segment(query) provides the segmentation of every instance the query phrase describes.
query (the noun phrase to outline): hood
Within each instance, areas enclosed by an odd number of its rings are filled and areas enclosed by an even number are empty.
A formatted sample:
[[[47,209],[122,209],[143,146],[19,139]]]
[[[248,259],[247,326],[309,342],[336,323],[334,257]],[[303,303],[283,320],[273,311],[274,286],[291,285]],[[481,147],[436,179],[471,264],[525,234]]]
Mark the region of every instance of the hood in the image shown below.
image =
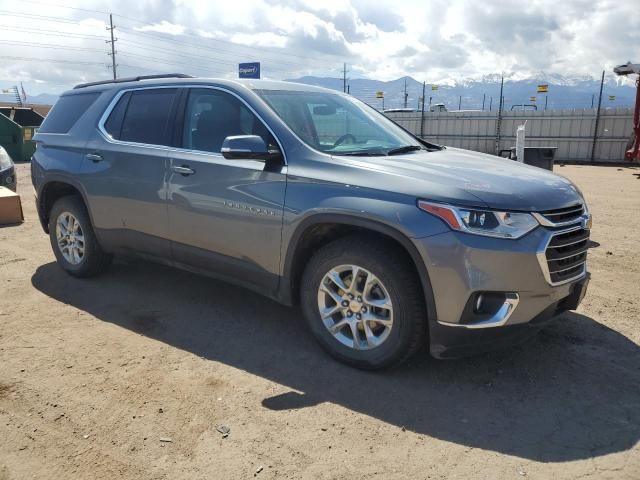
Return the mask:
[[[357,162],[366,169],[389,174],[387,188],[395,191],[411,193],[420,198],[438,201],[457,202],[469,206],[484,206],[495,209],[526,211],[540,211],[565,207],[584,202],[581,193],[573,183],[564,177],[543,169],[526,165],[512,160],[481,153],[448,147],[440,151],[430,152],[417,152],[387,157],[360,157]]]

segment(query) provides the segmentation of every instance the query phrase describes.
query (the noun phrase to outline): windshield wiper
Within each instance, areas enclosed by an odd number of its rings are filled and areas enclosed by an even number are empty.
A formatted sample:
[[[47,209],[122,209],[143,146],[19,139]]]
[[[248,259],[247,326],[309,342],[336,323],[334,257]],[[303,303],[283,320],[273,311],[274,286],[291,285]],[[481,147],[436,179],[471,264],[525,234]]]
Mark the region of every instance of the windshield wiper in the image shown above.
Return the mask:
[[[386,156],[387,154],[386,152],[382,151],[357,151],[355,152],[340,152],[342,153],[331,152],[330,151],[331,155],[344,156]]]
[[[412,151],[421,150],[424,148],[418,145],[407,145],[405,146],[404,146],[392,149],[387,152],[387,155],[393,155],[405,153]]]

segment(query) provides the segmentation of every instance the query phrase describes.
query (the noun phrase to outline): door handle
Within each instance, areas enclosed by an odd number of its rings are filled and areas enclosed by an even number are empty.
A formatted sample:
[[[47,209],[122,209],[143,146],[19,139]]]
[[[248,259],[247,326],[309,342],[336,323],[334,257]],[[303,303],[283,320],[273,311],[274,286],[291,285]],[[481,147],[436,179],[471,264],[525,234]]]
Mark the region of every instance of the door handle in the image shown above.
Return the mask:
[[[103,160],[103,158],[100,154],[96,154],[94,153],[92,154],[87,154],[86,153],[85,158],[94,162],[95,163],[99,162]]]
[[[171,169],[174,172],[180,174],[184,176],[187,176],[195,174],[195,170],[187,166],[183,165],[184,166],[172,166]]]

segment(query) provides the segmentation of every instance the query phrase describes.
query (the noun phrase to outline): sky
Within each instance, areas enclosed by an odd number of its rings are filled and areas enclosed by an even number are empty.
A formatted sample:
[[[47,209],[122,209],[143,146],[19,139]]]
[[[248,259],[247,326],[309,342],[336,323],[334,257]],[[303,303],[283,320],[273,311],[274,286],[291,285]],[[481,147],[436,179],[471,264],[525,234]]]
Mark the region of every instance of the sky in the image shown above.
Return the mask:
[[[344,0],[191,0],[78,0],[62,1],[0,0],[0,86],[4,88],[23,81],[30,94],[58,93],[77,83],[110,77],[109,12],[113,13],[118,76],[128,76],[164,72],[183,72],[199,76],[236,78],[238,61],[261,61],[263,78],[286,79],[309,75],[339,77],[346,62],[349,78],[363,77],[388,81],[406,75],[433,83],[449,83],[501,73],[514,80],[552,74],[568,77],[598,77],[603,69],[610,73],[613,66],[631,60],[640,63],[640,14],[637,0],[600,1],[594,0],[530,0],[524,1],[400,0],[390,1]]]

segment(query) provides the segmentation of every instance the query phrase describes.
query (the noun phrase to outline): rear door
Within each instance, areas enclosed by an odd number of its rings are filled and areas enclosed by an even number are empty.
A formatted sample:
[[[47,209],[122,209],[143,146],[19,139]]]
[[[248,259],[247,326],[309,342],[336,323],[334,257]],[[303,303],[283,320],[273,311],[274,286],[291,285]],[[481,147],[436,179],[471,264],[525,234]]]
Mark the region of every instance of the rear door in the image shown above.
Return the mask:
[[[245,285],[275,292],[279,276],[281,231],[286,180],[285,167],[280,161],[273,163],[248,159],[227,160],[220,153],[222,142],[227,136],[252,134],[261,136],[267,144],[277,145],[276,140],[264,124],[240,98],[229,92],[212,88],[194,88],[189,91],[185,102],[183,128],[180,140],[181,148],[171,153],[169,160],[168,196],[169,225],[174,259],[183,264],[217,273],[225,278],[238,281]]]
[[[168,163],[168,151],[173,132],[173,120],[178,103],[179,89],[157,87],[131,90],[121,93],[112,109],[99,127],[100,131],[88,144],[83,173],[83,180],[91,207],[94,224],[102,241],[112,248],[125,248],[170,259],[170,248],[168,228],[166,174]]]

